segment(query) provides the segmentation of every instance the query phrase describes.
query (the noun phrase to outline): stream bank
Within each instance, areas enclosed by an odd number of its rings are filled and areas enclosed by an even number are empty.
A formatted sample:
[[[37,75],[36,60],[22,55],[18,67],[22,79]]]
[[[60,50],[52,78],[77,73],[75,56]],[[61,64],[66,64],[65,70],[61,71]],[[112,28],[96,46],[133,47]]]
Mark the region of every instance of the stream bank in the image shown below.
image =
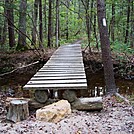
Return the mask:
[[[24,52],[8,53],[4,52],[0,52],[0,63],[1,61],[0,68],[0,74],[2,74],[10,71],[19,67],[22,67],[28,64],[35,63],[33,62],[40,61],[39,63],[32,65],[28,67],[19,69],[12,73],[7,74],[2,76],[0,75],[0,89],[3,90],[14,90],[16,91],[21,89],[21,87],[25,85],[29,80],[47,61],[55,50],[53,49],[48,49],[45,55],[42,54],[43,60],[42,62],[38,56],[35,51],[31,50],[26,51]],[[87,79],[88,86],[88,90],[86,91],[78,91],[78,95],[81,96],[100,96],[104,94],[105,94],[105,87],[103,69],[102,61],[101,57],[101,53],[97,52],[90,54],[87,52],[83,52],[83,60],[84,62]],[[120,70],[124,67],[120,68],[120,62],[115,59],[113,59],[115,75],[117,87],[118,88],[120,93],[122,94],[133,95],[134,93],[134,76],[132,72],[129,76],[130,77],[124,77],[120,74]]]

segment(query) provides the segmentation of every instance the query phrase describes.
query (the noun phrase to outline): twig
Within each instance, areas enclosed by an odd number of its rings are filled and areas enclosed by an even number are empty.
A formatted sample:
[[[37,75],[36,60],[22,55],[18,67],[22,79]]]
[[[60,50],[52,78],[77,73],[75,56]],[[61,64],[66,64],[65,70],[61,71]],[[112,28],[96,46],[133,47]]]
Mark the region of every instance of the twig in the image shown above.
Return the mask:
[[[1,74],[0,73],[0,77],[4,77],[3,76],[11,74],[20,69],[29,67],[30,66],[34,65],[39,63],[39,61],[36,61],[36,62],[29,64],[25,66],[19,67],[9,72],[8,72]]]

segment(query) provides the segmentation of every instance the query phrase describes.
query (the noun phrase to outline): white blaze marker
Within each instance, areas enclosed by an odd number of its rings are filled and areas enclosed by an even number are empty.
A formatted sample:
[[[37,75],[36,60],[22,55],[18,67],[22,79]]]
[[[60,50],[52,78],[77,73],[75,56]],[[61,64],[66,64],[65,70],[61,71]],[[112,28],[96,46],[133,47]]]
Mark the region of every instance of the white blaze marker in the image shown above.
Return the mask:
[[[102,21],[103,21],[103,26],[106,26],[106,19],[104,17]]]

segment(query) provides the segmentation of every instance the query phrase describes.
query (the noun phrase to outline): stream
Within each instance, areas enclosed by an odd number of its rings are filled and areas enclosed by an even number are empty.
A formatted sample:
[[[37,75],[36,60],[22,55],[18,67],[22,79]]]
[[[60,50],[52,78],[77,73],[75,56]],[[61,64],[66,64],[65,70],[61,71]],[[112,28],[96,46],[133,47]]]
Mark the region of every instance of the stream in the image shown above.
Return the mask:
[[[102,96],[104,95],[106,91],[105,90],[104,75],[102,70],[96,73],[94,73],[88,72],[86,69],[87,82],[88,86],[87,90],[78,90],[77,93],[78,97],[87,97]],[[34,67],[32,68],[34,69],[28,71],[24,74],[25,73],[11,75],[11,76],[5,79],[1,80],[0,81],[0,89],[5,90],[3,91],[15,90],[15,92],[19,90],[22,85],[25,85],[34,74],[41,66],[39,65]],[[123,79],[119,78],[116,78],[116,83],[118,90],[119,93],[125,95],[130,95],[130,96],[134,94],[134,79],[130,80]],[[22,91],[24,92],[23,95],[25,94],[26,96],[24,97],[29,97],[29,96],[27,92],[29,91]],[[2,83],[6,83],[6,80],[7,82],[8,83],[3,86]],[[18,92],[17,95],[18,97]]]
[[[105,87],[104,76],[103,71],[100,71],[96,73],[92,74],[87,71],[86,70],[87,75],[87,79],[88,87],[89,96],[100,96],[104,94],[105,94],[106,90],[105,92]],[[115,80],[117,88],[119,93],[125,95],[133,95],[134,93],[134,79],[130,80],[125,79],[121,78],[116,78]]]

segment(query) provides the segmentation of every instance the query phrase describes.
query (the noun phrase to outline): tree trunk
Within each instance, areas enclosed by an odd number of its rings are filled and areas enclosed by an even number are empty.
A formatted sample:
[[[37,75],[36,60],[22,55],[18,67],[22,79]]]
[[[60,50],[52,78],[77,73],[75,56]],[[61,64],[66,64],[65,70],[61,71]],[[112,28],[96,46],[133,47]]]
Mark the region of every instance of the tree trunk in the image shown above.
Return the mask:
[[[50,47],[52,46],[52,0],[49,0],[49,7],[48,20],[48,42],[47,46]]]
[[[91,32],[91,16],[89,14],[89,0],[86,0],[85,2],[82,0],[81,0],[83,4],[85,11],[85,16],[86,24],[86,28],[88,40],[89,52],[91,52],[90,42]],[[93,5],[92,1],[93,2],[92,0],[91,4],[92,2],[91,7],[93,6]],[[92,9],[91,10],[92,12]]]
[[[104,68],[104,73],[106,85],[106,89],[108,94],[112,94],[116,93],[116,88],[114,76],[113,67],[111,56],[110,45],[109,37],[108,32],[108,28],[106,24],[106,17],[105,4],[104,0],[97,0],[97,5],[98,21],[100,36],[101,46],[102,52],[102,56]]]
[[[36,37],[37,31],[37,23],[38,13],[38,9],[39,1],[37,0],[35,0],[34,5],[34,10],[33,17],[33,21],[34,25],[33,23],[32,34],[32,44],[30,45],[32,45],[36,44],[36,40],[37,36]]]
[[[0,43],[2,47],[3,47],[6,41],[7,33],[7,19],[8,18],[4,17],[4,25],[5,26],[1,27],[1,38]],[[5,4],[4,10],[4,14],[7,15],[6,2],[7,1],[3,1],[4,6]]]
[[[67,7],[66,12],[66,40],[70,39],[69,38],[69,10],[68,12],[69,8],[68,10],[69,6],[69,1],[67,0],[66,3]]]
[[[129,30],[130,16],[130,1],[132,0],[128,0],[128,4],[127,13],[127,20],[126,24],[127,22],[126,26],[126,30],[125,39],[124,43],[127,43],[128,42]]]
[[[46,0],[44,2],[44,29],[45,37],[47,37],[47,9]]]
[[[59,0],[56,0],[56,47],[60,46],[59,45]]]
[[[132,49],[134,46],[134,9],[133,0],[131,0],[131,26],[130,39],[130,45]]]
[[[111,27],[111,38],[114,43],[115,38],[114,33],[115,20],[115,4],[113,2],[112,7],[112,14]]]
[[[9,41],[9,45],[11,49],[15,44],[15,41],[14,28],[12,24],[14,24],[14,19],[13,10],[12,5],[13,7],[13,1],[11,0],[6,0],[6,8],[7,12],[6,10],[7,15],[6,13],[7,17],[8,21],[7,19],[8,23],[8,29]]]
[[[23,35],[22,32],[21,34],[20,32],[18,36],[18,41],[17,50],[21,50],[26,49],[26,36],[24,35],[25,34],[26,34],[26,16],[27,4],[27,0],[21,0],[20,3],[19,19],[19,30],[24,33]]]
[[[96,28],[97,27],[96,22],[96,12],[94,15],[94,23],[93,27],[94,31],[94,35],[96,42],[96,47],[99,52],[99,45],[97,33]]]
[[[43,30],[42,23],[42,0],[39,0],[39,35],[40,39],[39,44],[39,48],[43,48],[43,43],[42,45],[43,41],[43,33],[42,28]]]

